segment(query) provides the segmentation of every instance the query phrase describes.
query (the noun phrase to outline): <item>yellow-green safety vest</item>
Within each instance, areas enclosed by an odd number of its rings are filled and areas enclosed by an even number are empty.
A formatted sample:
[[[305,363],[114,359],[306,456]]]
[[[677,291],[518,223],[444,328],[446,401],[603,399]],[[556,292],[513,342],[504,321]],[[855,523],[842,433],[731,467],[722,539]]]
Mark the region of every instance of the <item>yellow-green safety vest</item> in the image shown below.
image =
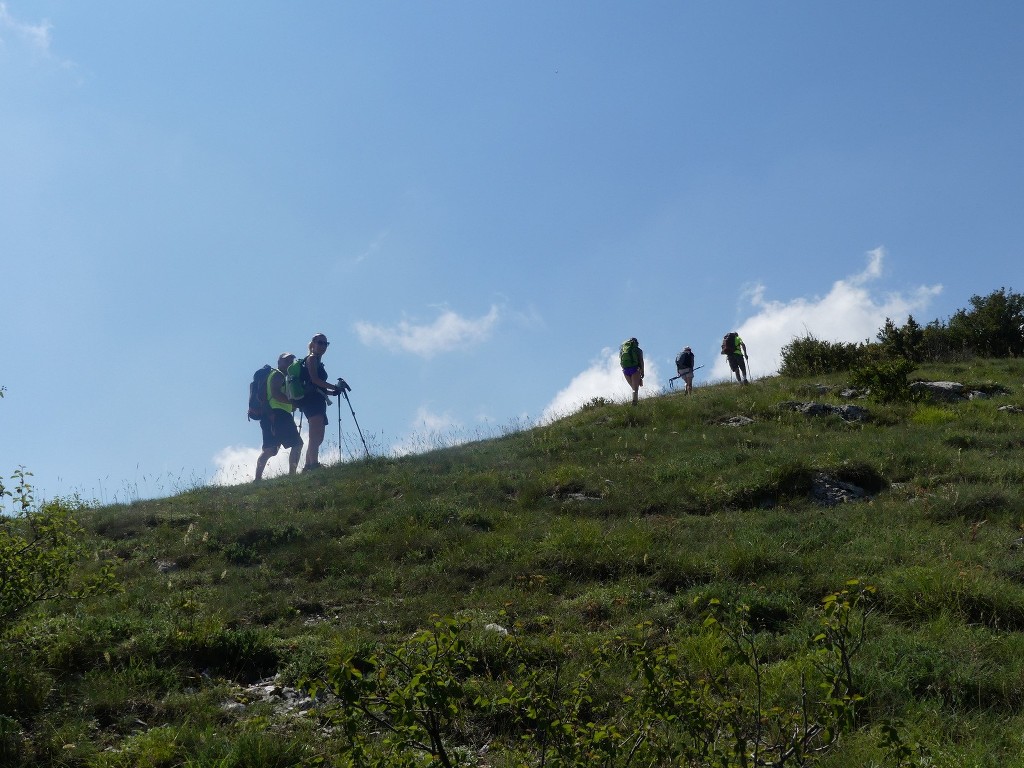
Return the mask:
[[[279,370],[273,369],[267,378],[267,399],[271,408],[279,409],[291,414],[293,411],[293,405],[287,401],[281,401],[274,398],[272,383],[274,376],[285,376]]]

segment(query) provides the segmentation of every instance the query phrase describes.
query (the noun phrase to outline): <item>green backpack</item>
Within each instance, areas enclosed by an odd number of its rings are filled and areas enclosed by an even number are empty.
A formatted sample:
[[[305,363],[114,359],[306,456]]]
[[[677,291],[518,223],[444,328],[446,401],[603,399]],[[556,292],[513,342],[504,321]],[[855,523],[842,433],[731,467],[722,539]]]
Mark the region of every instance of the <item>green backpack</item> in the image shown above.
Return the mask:
[[[637,353],[638,347],[638,342],[632,338],[622,343],[620,350],[620,366],[623,368],[637,367],[639,364],[639,357]]]
[[[299,401],[303,399],[307,391],[306,384],[308,375],[305,366],[305,358],[295,360],[288,366],[285,378],[285,393],[291,402]]]

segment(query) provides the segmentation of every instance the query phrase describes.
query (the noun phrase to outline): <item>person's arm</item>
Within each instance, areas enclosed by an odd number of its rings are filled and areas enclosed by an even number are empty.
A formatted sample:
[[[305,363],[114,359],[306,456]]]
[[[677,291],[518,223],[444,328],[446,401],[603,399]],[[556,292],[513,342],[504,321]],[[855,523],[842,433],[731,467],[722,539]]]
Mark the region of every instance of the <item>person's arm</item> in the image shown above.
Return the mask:
[[[337,394],[337,388],[319,376],[319,370],[318,361],[311,355],[306,358],[305,366],[311,382],[313,386],[319,389],[324,390],[332,394]]]
[[[639,364],[638,367],[642,379],[644,376],[644,358],[642,348],[641,350],[638,346],[637,351]]]

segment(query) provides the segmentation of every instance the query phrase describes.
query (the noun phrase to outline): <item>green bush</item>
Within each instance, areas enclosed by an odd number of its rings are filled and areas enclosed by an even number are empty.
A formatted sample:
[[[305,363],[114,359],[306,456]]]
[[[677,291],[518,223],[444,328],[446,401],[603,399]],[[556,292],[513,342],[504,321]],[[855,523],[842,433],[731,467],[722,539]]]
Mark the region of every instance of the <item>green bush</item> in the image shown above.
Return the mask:
[[[920,362],[923,354],[924,328],[917,323],[911,314],[903,326],[898,328],[892,320],[887,318],[884,327],[877,335],[883,354],[889,357],[901,357],[914,362]]]
[[[113,571],[104,566],[96,575],[83,576],[81,566],[88,553],[86,534],[75,515],[87,506],[76,497],[68,499],[57,498],[36,507],[32,489],[28,479],[32,474],[21,468],[12,475],[16,485],[9,491],[0,481],[0,637],[8,633],[31,607],[46,601],[79,598],[114,589]],[[3,500],[5,496],[14,500],[16,507],[14,517],[4,514]]]
[[[869,390],[871,399],[883,403],[910,402],[912,395],[907,377],[915,368],[914,363],[905,358],[898,358],[864,366],[854,371],[851,376],[851,383],[857,388]]]
[[[832,342],[820,340],[809,333],[803,337],[794,339],[781,350],[780,375],[797,378],[821,375],[849,370],[862,362],[865,358],[865,345],[856,343]]]
[[[1021,356],[1024,352],[1024,296],[1001,288],[986,296],[975,295],[970,298],[971,309],[960,309],[950,318],[948,329],[954,343],[972,350],[977,354],[992,357]]]

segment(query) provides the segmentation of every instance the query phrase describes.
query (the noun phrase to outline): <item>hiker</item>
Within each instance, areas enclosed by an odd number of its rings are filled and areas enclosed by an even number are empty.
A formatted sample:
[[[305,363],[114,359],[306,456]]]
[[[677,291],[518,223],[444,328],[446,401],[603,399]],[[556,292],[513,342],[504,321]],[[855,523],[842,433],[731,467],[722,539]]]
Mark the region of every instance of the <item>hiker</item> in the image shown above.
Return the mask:
[[[638,405],[638,388],[643,386],[644,366],[643,351],[639,346],[636,338],[632,337],[622,344],[620,348],[620,364],[625,378],[632,389],[632,405]]]
[[[289,474],[296,473],[303,443],[302,439],[297,430],[293,416],[293,408],[284,391],[285,375],[288,367],[295,358],[294,354],[284,353],[279,356],[276,369],[271,369],[266,379],[267,409],[260,419],[260,424],[263,437],[262,451],[256,462],[255,480],[261,480],[268,460],[277,454],[281,445],[289,449]]]
[[[748,358],[747,351],[745,344],[736,331],[727,333],[723,338],[721,353],[726,355],[731,371],[736,377],[737,381],[743,384],[748,384],[747,369],[745,362]]]
[[[328,420],[327,416],[328,394],[336,395],[340,394],[340,389],[327,381],[327,373],[321,361],[323,355],[327,350],[329,343],[324,333],[318,333],[312,337],[308,347],[309,353],[304,362],[303,380],[310,382],[303,397],[296,403],[308,422],[308,443],[303,471],[307,471],[320,468],[319,457],[319,449],[323,441]]]
[[[677,376],[685,382],[685,393],[688,395],[692,393],[692,385],[694,373],[694,368],[695,358],[690,346],[685,346],[676,359]]]

